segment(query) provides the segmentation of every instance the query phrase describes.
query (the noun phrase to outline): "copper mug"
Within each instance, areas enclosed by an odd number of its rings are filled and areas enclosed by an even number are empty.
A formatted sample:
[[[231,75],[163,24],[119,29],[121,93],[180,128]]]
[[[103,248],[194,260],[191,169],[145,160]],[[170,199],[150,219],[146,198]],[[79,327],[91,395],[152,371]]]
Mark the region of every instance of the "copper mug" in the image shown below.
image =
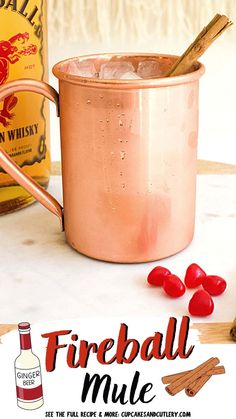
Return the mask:
[[[60,120],[63,195],[64,209],[52,196],[21,170],[0,147],[0,166],[49,210],[59,217],[64,228],[67,242],[76,250],[90,257],[106,261],[131,263],[157,260],[174,254],[186,247],[191,242],[194,231],[198,122],[198,92],[199,78],[204,72],[204,66],[198,62],[191,72],[182,76],[131,80],[104,80],[82,77],[71,74],[69,69],[74,60],[92,59],[98,71],[103,62],[120,60],[131,61],[135,68],[141,60],[157,60],[164,72],[172,65],[177,57],[157,54],[123,54],[119,55],[103,54],[65,60],[56,64],[53,68],[53,73],[59,80],[59,94],[45,82],[28,79],[23,79],[7,83],[0,88],[0,100],[13,93],[21,91],[35,92],[43,95],[55,102]]]

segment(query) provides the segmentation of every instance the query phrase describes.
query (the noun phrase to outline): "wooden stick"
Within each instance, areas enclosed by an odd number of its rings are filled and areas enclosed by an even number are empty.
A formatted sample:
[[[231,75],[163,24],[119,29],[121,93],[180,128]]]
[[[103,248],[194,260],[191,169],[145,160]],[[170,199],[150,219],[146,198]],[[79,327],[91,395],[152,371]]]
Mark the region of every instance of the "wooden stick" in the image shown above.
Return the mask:
[[[220,362],[218,358],[213,358],[214,357],[211,358],[194,369],[185,374],[185,376],[179,378],[175,381],[170,384],[165,388],[167,392],[171,395],[174,395],[181,391],[202,376],[208,371],[213,368]]]
[[[206,50],[226,29],[233,24],[228,17],[224,15],[216,14],[215,16],[203,30],[202,30],[194,41],[174,64],[166,75],[166,77],[171,76],[176,76],[188,72],[192,66],[197,60]]]
[[[165,384],[169,384],[181,377],[182,377],[193,370],[187,370],[189,371],[185,371],[169,375],[162,377],[162,383]],[[205,373],[205,375],[209,376],[214,375],[224,374],[225,372],[225,370],[223,366],[216,366]]]

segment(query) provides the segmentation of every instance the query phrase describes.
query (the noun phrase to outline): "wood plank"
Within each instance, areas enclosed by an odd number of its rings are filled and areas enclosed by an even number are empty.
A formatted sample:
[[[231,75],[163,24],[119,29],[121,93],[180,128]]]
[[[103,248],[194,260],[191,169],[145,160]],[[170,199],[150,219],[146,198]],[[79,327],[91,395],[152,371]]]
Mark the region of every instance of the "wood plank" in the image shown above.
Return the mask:
[[[221,322],[217,323],[197,323],[193,324],[192,328],[199,331],[200,337],[200,342],[203,344],[236,344],[230,337],[229,333],[232,325],[232,323],[226,322]],[[5,334],[12,330],[17,328],[17,325],[11,324],[0,324],[0,336]]]
[[[13,324],[0,324],[0,336],[1,336],[17,328],[17,325]],[[1,340],[0,342],[1,344]]]
[[[214,162],[206,160],[198,160],[198,174],[236,174],[236,165],[222,163],[218,162]]]
[[[236,174],[236,165],[227,164],[223,163],[215,162],[204,160],[198,160],[198,174]],[[61,163],[58,161],[54,162],[52,162],[52,169],[51,171],[52,175],[60,175],[61,173]]]
[[[52,162],[51,167],[51,174],[55,176],[58,175],[62,174],[61,173],[61,162],[57,161],[53,161],[55,162]]]
[[[229,333],[232,325],[232,323],[226,322],[221,322],[217,323],[195,323],[192,328],[198,330],[200,334],[200,342],[204,344],[235,344],[236,342],[232,340]]]

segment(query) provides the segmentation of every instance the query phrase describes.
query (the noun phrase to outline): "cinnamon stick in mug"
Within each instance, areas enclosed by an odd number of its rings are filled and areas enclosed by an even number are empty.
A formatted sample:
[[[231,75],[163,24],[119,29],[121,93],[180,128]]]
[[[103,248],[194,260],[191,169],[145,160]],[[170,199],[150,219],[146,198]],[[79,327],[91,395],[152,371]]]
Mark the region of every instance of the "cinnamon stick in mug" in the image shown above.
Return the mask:
[[[220,35],[230,26],[232,25],[232,23],[227,16],[218,14],[216,14],[214,18],[210,21],[206,27],[205,26],[194,41],[187,49],[177,60],[166,75],[166,77],[180,75],[188,72],[193,64]]]
[[[166,391],[171,395],[174,395],[181,391],[202,376],[208,371],[213,368],[220,362],[218,358],[214,357],[213,357],[201,364],[199,366],[188,372],[183,376],[179,378],[170,384],[166,387]]]
[[[193,370],[189,370],[185,371],[169,375],[162,377],[162,379],[161,379],[163,384],[169,384],[175,381],[181,377],[183,377],[188,373],[192,371]],[[223,366],[216,366],[205,373],[205,375],[209,376],[214,375],[224,374],[225,372],[225,370]]]

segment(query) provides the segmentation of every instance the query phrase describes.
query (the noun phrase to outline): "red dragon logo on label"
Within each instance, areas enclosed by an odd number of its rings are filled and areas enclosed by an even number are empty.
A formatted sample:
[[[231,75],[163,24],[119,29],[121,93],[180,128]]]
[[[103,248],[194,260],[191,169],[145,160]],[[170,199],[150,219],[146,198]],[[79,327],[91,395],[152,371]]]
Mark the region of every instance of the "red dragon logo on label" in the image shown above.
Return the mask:
[[[14,64],[19,61],[20,58],[27,55],[37,54],[37,46],[32,44],[28,45],[29,37],[29,33],[26,32],[17,34],[12,37],[7,41],[0,41],[0,85],[4,84],[7,80],[9,75],[9,64]],[[6,127],[10,124],[10,120],[14,118],[14,113],[11,113],[12,110],[16,105],[18,101],[17,97],[13,93],[4,99],[3,103],[3,107],[0,111],[0,124]],[[18,46],[14,45],[18,43]]]

